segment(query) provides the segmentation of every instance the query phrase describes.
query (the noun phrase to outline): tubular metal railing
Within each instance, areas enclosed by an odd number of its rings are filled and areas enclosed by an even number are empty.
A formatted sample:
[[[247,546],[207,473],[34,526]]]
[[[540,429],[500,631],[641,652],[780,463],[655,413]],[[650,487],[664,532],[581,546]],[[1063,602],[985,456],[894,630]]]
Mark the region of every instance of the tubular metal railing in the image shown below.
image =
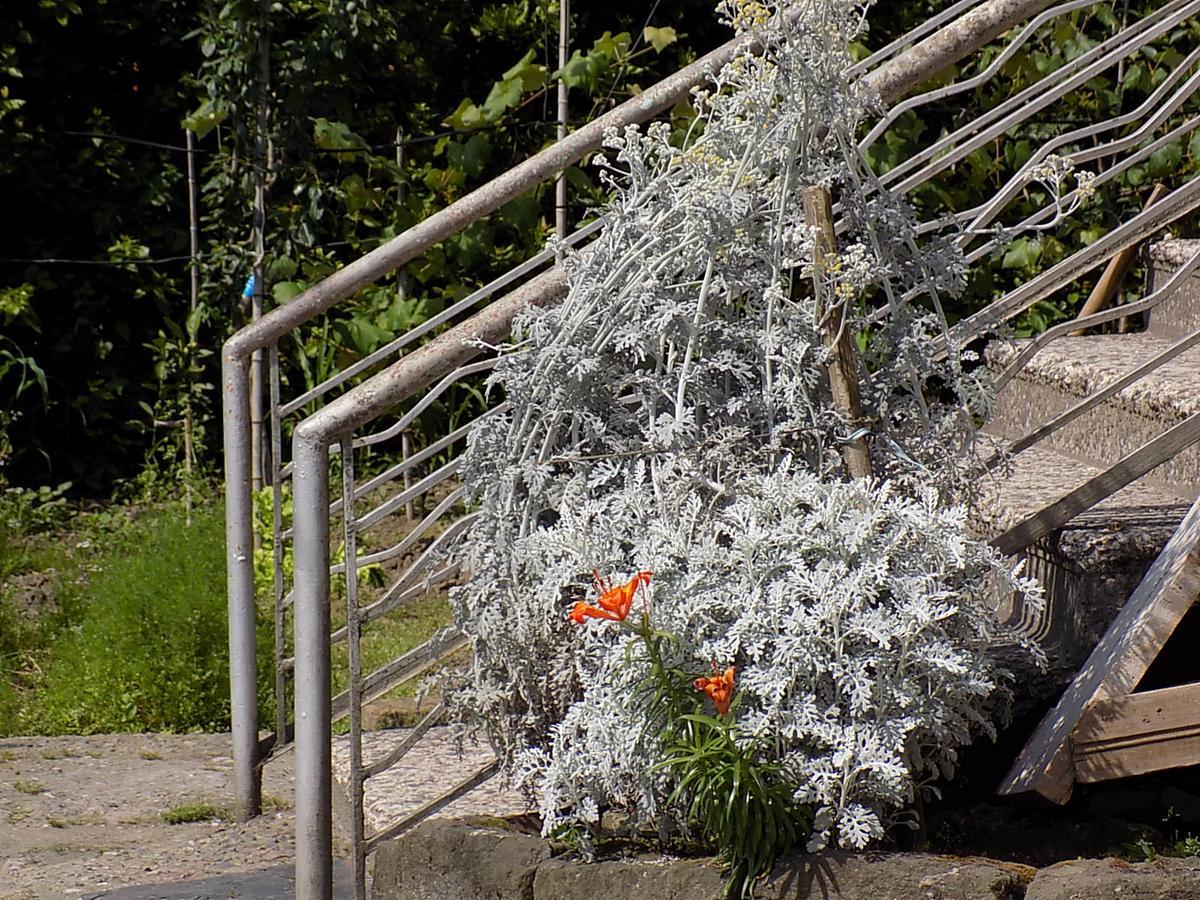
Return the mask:
[[[308,899],[332,896],[332,723],[349,719],[351,833],[357,885],[363,891],[367,855],[382,842],[494,775],[495,764],[486,765],[441,797],[379,832],[366,834],[363,785],[401,760],[443,713],[439,705],[398,745],[380,759],[363,760],[362,706],[463,650],[462,638],[440,636],[367,673],[363,629],[458,574],[438,553],[472,524],[455,481],[457,450],[476,421],[460,422],[424,447],[403,450],[398,463],[359,483],[357,455],[393,448],[429,406],[484,377],[519,310],[561,300],[567,284],[548,249],[387,345],[291,399],[282,398],[278,346],[282,339],[426,250],[598,149],[606,129],[648,120],[671,107],[716,69],[753,45],[742,37],[711,53],[344,268],[236,334],[224,347],[223,374],[233,729],[238,806],[243,817],[258,812],[261,767],[266,755],[294,747],[296,755],[297,896]],[[853,67],[888,104],[1023,21],[1026,25],[977,76],[912,97],[893,107],[861,143],[862,153],[902,114],[994,81],[1011,55],[1054,19],[1095,4],[1097,0],[1074,0],[1048,9],[1050,0],[963,0]],[[958,226],[969,263],[982,261],[1005,243],[993,225],[1020,194],[1031,168],[1057,149],[1078,165],[1102,160],[1096,190],[1200,126],[1200,115],[1177,121],[1200,81],[1200,47],[1185,56],[1135,111],[1043,139],[1030,158],[988,201],[929,227]],[[1169,0],[1034,84],[923,148],[878,180],[892,192],[909,193],[950,171],[955,164],[1167,35],[1200,9],[1200,0]],[[250,359],[264,349],[269,362],[270,489],[277,714],[274,735],[258,740],[250,432]],[[940,341],[946,353],[960,349],[1178,218],[1200,209],[1200,180],[1194,180],[956,325]],[[1029,446],[1199,342],[1195,333],[1010,446],[1014,453]],[[1006,552],[1023,552],[1066,514],[1098,503],[1095,485],[1058,510],[1040,513],[1001,537]],[[1104,474],[1103,490],[1143,469],[1148,462],[1200,438],[1200,425],[1189,419],[1131,462],[1127,457]],[[1167,285],[1137,303],[1053,329],[1023,353],[1027,357],[1066,331],[1151,309],[1200,264],[1194,257]],[[379,594],[363,599],[360,573],[375,564],[387,564],[398,572]],[[331,648],[346,645],[346,690],[331,695]],[[1047,204],[1014,227],[1053,223],[1061,205]],[[333,626],[331,579],[336,577],[345,602],[344,623]],[[569,243],[579,246],[604,225],[598,220],[572,235]],[[295,726],[286,719],[289,684],[295,695]],[[331,497],[331,467],[340,468],[341,490]],[[339,521],[341,558],[334,556],[334,523]],[[283,436],[291,428],[291,459],[285,463]],[[287,585],[288,548],[294,568],[292,589]],[[289,489],[295,524],[285,522]],[[400,537],[393,533],[397,516],[407,521]]]

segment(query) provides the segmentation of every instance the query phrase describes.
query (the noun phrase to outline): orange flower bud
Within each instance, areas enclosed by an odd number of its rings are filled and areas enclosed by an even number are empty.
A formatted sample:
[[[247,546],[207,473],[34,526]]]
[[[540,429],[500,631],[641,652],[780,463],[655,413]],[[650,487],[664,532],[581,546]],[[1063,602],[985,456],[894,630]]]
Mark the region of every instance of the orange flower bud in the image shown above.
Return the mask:
[[[728,667],[723,674],[718,674],[717,665],[713,663],[713,677],[700,677],[694,680],[693,685],[696,690],[705,693],[713,702],[718,714],[723,716],[728,713],[734,690],[736,667],[732,666]]]

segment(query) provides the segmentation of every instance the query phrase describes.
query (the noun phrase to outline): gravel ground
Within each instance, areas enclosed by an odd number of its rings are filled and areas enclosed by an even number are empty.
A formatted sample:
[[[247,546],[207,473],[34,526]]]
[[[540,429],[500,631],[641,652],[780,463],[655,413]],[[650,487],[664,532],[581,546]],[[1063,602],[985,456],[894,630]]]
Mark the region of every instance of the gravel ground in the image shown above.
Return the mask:
[[[265,814],[247,824],[233,823],[225,812],[233,802],[229,735],[200,735],[109,735],[82,737],[0,739],[0,900],[41,900],[90,897],[132,885],[150,885],[236,873],[275,870],[293,860],[293,837],[291,753],[269,763],[264,774]],[[168,825],[162,814],[185,804],[211,804],[218,817],[187,824]]]

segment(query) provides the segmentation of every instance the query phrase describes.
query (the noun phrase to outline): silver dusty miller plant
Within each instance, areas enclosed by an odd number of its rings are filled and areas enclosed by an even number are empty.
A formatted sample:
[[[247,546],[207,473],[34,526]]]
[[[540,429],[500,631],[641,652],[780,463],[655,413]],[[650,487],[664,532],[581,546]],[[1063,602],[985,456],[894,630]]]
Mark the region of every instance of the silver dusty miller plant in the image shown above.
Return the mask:
[[[609,134],[602,166],[615,193],[604,233],[587,250],[565,257],[571,288],[562,305],[523,312],[491,380],[509,404],[473,433],[460,470],[479,510],[476,524],[456,551],[470,577],[453,595],[457,625],[474,645],[474,665],[447,693],[460,722],[485,729],[509,771],[543,814],[546,834],[566,825],[592,828],[609,807],[626,811],[638,826],[678,826],[655,730],[631,698],[647,673],[629,633],[607,622],[569,623],[565,612],[587,590],[593,568],[617,581],[651,570],[651,624],[681,637],[673,663],[694,672],[714,663],[738,666],[739,729],[773,749],[818,820],[812,844],[861,847],[878,836],[926,778],[951,771],[959,748],[984,731],[1003,700],[1007,675],[992,651],[1015,642],[989,613],[989,598],[1014,589],[1036,598],[1036,589],[966,531],[965,512],[980,473],[972,416],[987,414],[988,386],[962,368],[958,352],[933,353],[947,329],[939,299],[961,289],[964,265],[949,241],[918,239],[913,212],[876,185],[853,140],[874,102],[861,83],[847,78],[849,44],[863,27],[865,7],[840,0],[801,0],[781,8],[750,0],[727,0],[718,9],[736,28],[756,31],[760,51],[730,62],[694,98],[701,113],[682,143],[663,124]],[[864,423],[850,423],[829,398],[826,345],[814,298],[814,275],[858,338]],[[839,201],[841,255],[817,270],[799,193],[810,185],[827,185]],[[874,477],[851,481],[841,467],[844,444],[866,435]]]

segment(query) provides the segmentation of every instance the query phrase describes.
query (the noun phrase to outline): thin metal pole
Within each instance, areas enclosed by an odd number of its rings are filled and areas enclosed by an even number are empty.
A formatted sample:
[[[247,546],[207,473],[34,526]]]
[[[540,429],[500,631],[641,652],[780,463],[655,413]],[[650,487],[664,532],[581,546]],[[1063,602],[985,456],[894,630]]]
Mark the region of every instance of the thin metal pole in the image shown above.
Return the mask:
[[[399,178],[397,190],[397,204],[402,207],[406,198],[406,183],[403,171],[404,155],[403,132],[398,126],[396,132],[396,163],[399,174]],[[408,279],[406,266],[402,265],[397,268],[396,284],[397,298],[402,302],[407,299],[408,291]],[[407,462],[411,452],[411,442],[409,433],[406,429],[401,436],[401,462]],[[405,506],[406,519],[412,521],[414,513],[413,504],[410,500]],[[410,471],[406,470],[404,476],[404,487],[406,491],[411,487]]]
[[[276,342],[268,347],[270,417],[272,510],[273,602],[276,723],[277,747],[286,740],[287,713],[286,692],[288,672],[282,661],[287,656],[284,596],[285,591],[284,574],[282,436],[280,409],[279,349]]]
[[[555,199],[556,211],[556,230],[559,241],[565,240],[568,234],[568,208],[566,170],[559,173],[556,183]],[[560,0],[560,23],[558,64],[561,71],[568,63],[570,48],[570,0]],[[568,85],[560,77],[557,94],[557,111],[558,117],[557,140],[561,142],[566,138],[569,119]]]
[[[409,431],[406,428],[401,434],[401,452],[402,462],[407,462],[411,454],[411,440]],[[406,519],[411,522],[414,517],[414,509],[413,502],[410,500],[405,503],[405,511]],[[405,469],[403,476],[403,485],[406,492],[411,488],[411,469]]]
[[[195,314],[199,301],[199,265],[197,191],[195,173],[195,162],[194,133],[189,129],[184,129],[187,154],[187,172],[189,223],[190,314]],[[188,342],[188,371],[184,409],[184,460],[185,482],[185,523],[190,527],[193,507],[192,486],[194,447],[193,435],[194,421],[192,399],[193,378],[191,373],[195,341],[189,329],[185,329]]]
[[[300,900],[332,900],[332,818],[329,560],[330,556],[329,503],[329,449],[324,437],[302,423],[293,435],[295,584],[294,593],[295,669],[294,673],[295,725],[296,897]]]
[[[357,523],[355,513],[355,485],[353,440],[349,435],[341,440],[341,453],[343,469],[343,509],[348,660],[349,674],[350,752],[350,776],[351,822],[355,894],[356,900],[366,900],[366,859],[363,786],[364,778],[362,755],[362,678],[360,652],[360,618],[357,576]]]
[[[199,293],[199,239],[197,188],[195,169],[195,158],[194,135],[190,129],[185,129],[187,156],[187,170],[189,213],[189,244],[190,266],[190,310],[194,312],[198,305]]]
[[[251,457],[248,423],[249,372],[246,359],[225,355],[222,364],[224,440],[226,475],[226,531],[230,666],[231,714],[235,792],[235,813],[241,822],[261,813],[261,769],[259,765],[256,651],[256,612],[254,595]]]
[[[255,192],[253,218],[254,260],[253,269],[254,281],[251,316],[252,323],[258,321],[264,313],[265,267],[266,185],[270,165],[267,132],[269,125],[268,111],[270,84],[269,5],[268,0],[262,0],[260,13],[257,128],[255,140],[255,162],[258,168],[255,178]],[[264,462],[265,456],[263,398],[266,377],[263,351],[260,347],[252,354],[251,379],[250,424],[253,460],[252,467],[252,487],[257,491],[263,487],[266,468]]]
[[[395,135],[395,160],[398,172],[397,195],[397,208],[402,208],[406,200],[406,180],[403,169],[404,163],[404,147],[403,132],[401,128],[397,127]],[[396,284],[397,298],[403,302],[408,296],[408,276],[406,267],[402,265],[396,269]]]

